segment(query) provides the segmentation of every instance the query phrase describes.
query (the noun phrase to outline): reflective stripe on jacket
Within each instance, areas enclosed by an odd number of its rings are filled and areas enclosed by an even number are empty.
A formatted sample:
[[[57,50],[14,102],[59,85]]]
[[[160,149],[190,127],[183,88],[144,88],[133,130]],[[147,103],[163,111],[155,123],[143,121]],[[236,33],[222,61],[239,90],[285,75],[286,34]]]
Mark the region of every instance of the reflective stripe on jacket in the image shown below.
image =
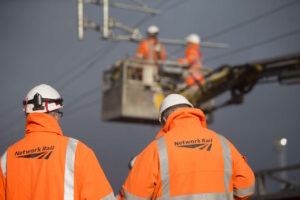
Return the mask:
[[[147,146],[137,158],[132,169],[123,186],[122,196],[127,199],[182,199],[186,200],[195,199],[226,199],[230,200],[236,198],[244,199],[250,196],[254,193],[254,184],[255,180],[253,172],[241,155],[236,149],[225,137],[214,132],[206,128],[205,118],[201,110],[192,108],[183,108],[176,111],[170,115],[163,129],[160,133],[160,137]]]
[[[41,199],[45,200],[56,199],[60,200],[99,199],[114,199],[112,189],[105,176],[92,150],[78,140],[63,136],[60,128],[57,122],[51,115],[42,113],[32,113],[27,116],[26,125],[26,134],[24,138],[13,145],[5,152],[1,159],[0,186],[3,185],[0,189],[0,199],[14,200],[21,199]]]
[[[158,42],[156,38],[147,38],[140,43],[136,53],[136,58],[138,58],[153,61],[161,60],[165,60],[166,56],[166,51],[164,47],[165,46]]]

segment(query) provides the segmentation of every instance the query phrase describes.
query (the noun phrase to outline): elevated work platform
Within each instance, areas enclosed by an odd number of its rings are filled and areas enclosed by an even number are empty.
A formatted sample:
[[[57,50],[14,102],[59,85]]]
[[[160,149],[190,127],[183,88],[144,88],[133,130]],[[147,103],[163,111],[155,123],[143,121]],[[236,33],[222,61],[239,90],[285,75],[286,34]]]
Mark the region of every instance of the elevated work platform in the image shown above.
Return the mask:
[[[189,73],[188,66],[181,65],[173,61],[168,61],[150,62],[127,59],[116,62],[111,68],[105,71],[103,75],[102,106],[102,119],[106,121],[113,121],[157,124],[159,106],[164,97],[171,93],[183,94],[195,107],[201,108],[204,112],[208,123],[212,122],[212,113],[216,110],[224,107],[243,103],[244,97],[247,93],[251,92],[255,85],[264,83],[272,83],[277,82],[284,85],[295,84],[300,83],[300,54],[294,54],[240,65],[230,66],[222,66],[212,71],[206,68],[201,69],[206,81],[202,85],[198,84],[189,87],[184,84]],[[215,105],[213,99],[226,92],[230,92],[230,98],[225,102]]]
[[[164,91],[166,91],[168,87],[173,88],[176,83],[172,83],[171,79],[175,79],[180,83],[183,74],[187,72],[187,67],[178,64],[177,62],[167,61],[155,63],[151,62],[145,62],[127,59],[125,60],[119,61],[112,67],[103,73],[103,87],[102,94],[103,98],[102,103],[102,119],[106,121],[113,121],[143,123],[158,124],[158,114],[159,106],[164,96]],[[168,74],[168,76],[160,76],[163,74]]]

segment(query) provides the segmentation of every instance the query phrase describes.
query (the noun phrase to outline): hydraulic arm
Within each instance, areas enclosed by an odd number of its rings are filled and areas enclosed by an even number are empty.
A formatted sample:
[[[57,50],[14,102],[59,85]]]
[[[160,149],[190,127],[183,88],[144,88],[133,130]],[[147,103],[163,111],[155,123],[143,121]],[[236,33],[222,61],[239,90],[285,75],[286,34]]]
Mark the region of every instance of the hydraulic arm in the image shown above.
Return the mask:
[[[205,77],[205,84],[186,89],[183,93],[197,105],[201,107],[202,104],[219,95],[230,90],[231,96],[229,100],[220,105],[212,107],[206,110],[207,112],[211,112],[219,108],[232,104],[238,104],[242,103],[244,94],[250,92],[256,84],[278,82],[281,84],[293,84],[300,83],[300,54],[292,55],[266,60],[234,66],[225,65],[209,73]]]

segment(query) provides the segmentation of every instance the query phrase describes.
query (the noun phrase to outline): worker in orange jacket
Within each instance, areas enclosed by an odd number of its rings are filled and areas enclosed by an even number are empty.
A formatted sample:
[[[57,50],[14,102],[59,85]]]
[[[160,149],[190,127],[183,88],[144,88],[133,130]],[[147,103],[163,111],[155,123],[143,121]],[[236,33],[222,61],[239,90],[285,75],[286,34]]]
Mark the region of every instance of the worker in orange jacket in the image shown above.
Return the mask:
[[[159,29],[157,26],[153,25],[151,26],[149,26],[147,30],[147,38],[141,41],[141,43],[140,43],[135,56],[137,59],[141,59],[149,61],[165,60],[166,56],[166,51],[164,45],[159,42],[158,39]]]
[[[0,200],[42,200],[74,200],[115,199],[112,189],[101,168],[93,151],[83,143],[73,138],[64,136],[58,122],[62,115],[60,110],[63,106],[63,100],[58,92],[50,86],[43,84],[35,87],[28,93],[26,98],[23,103],[26,116],[26,128],[25,137],[13,145],[8,148],[1,158],[0,173]]]
[[[203,57],[201,51],[200,53],[200,48],[199,43],[200,45],[200,39],[199,35],[195,34],[191,34],[186,37],[187,45],[187,47],[185,53],[185,58],[179,58],[178,61],[179,63],[184,64],[189,66],[189,75],[187,76],[185,84],[189,87],[194,85],[196,84],[200,86],[204,83],[204,78],[203,74],[201,70]]]
[[[160,107],[160,113],[159,120],[163,126],[161,130],[154,141],[147,146],[136,158],[132,168],[118,196],[118,199],[183,199],[187,200],[202,199],[220,199],[224,200],[239,199],[246,199],[254,193],[255,185],[255,178],[253,173],[246,161],[230,141],[223,136],[207,129],[204,113],[199,109],[193,108],[192,104],[183,96],[176,94],[171,94],[164,99]]]

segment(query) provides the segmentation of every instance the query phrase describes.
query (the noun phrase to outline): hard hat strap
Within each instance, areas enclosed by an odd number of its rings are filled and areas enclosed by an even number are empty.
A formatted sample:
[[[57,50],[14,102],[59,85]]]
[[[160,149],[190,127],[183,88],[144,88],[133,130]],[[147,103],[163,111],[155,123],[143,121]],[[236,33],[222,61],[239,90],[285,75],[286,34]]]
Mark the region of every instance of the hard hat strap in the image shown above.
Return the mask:
[[[62,98],[58,99],[53,99],[41,98],[42,103],[43,102],[47,102],[48,104],[50,103],[54,103],[62,105],[63,104],[63,100]],[[26,105],[27,107],[27,104],[34,104],[34,99],[28,101],[27,97],[26,100],[23,100],[23,104],[24,106]]]
[[[46,112],[49,112],[48,105],[48,100],[47,97],[45,102]]]
[[[25,106],[25,114],[27,111],[28,97],[27,99],[26,97]],[[23,100],[23,104],[24,106],[24,102]]]

